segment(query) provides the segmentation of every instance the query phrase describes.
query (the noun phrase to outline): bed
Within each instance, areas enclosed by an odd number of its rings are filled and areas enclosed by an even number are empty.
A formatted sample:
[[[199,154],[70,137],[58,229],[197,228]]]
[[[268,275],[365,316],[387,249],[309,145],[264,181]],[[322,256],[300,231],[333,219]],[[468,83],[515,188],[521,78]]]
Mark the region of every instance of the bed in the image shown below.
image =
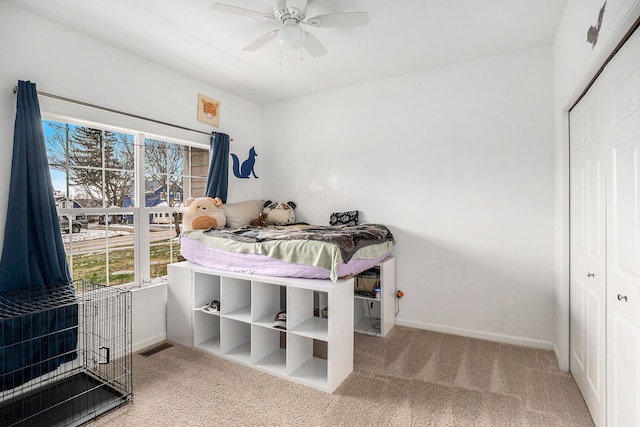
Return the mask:
[[[354,275],[373,267],[388,256],[395,243],[392,234],[388,228],[381,224],[367,224],[352,226],[323,226],[304,224],[295,224],[286,226],[255,227],[246,225],[236,228],[184,231],[181,236],[181,253],[184,258],[194,263],[221,270],[272,276],[323,279],[330,279],[334,282],[340,277]]]

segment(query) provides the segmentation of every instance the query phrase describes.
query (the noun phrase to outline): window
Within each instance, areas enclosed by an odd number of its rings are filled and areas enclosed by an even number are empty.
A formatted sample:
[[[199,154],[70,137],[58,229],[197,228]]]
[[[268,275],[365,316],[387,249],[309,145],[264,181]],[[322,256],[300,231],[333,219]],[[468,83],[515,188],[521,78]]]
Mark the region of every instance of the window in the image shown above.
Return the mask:
[[[180,210],[184,197],[197,197],[203,195],[208,167],[208,151],[172,142],[147,138],[143,135],[45,120],[43,124],[52,180],[64,243],[72,276],[110,285],[134,282],[166,275],[166,264],[177,261],[179,252]]]
[[[208,151],[166,141],[147,138],[144,145],[145,197],[145,207],[153,211],[149,233],[149,253],[151,277],[163,276],[167,274],[166,265],[177,260],[177,256],[179,252],[179,240],[173,237],[179,235],[180,231],[181,213],[175,208],[184,205],[183,194],[188,194],[193,197],[203,196],[205,190],[209,156]],[[162,211],[166,208],[174,208],[170,211]]]

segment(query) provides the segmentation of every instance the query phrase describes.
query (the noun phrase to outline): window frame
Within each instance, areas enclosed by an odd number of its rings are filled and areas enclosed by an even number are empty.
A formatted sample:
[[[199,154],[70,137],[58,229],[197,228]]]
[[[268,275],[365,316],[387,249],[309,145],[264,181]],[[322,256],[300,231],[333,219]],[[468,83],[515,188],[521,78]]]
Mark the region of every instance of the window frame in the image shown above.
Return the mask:
[[[188,147],[209,151],[209,145],[196,141],[202,137],[192,138],[194,132],[183,132],[186,139],[160,135],[154,132],[134,131],[129,126],[122,127],[55,114],[41,111],[42,121],[52,121],[79,126],[85,126],[101,130],[128,134],[134,136],[134,183],[135,189],[134,206],[124,207],[78,208],[57,207],[58,216],[67,215],[113,215],[132,214],[133,220],[134,280],[123,284],[117,284],[112,286],[127,286],[133,284],[140,284],[151,280],[151,258],[150,228],[151,224],[148,219],[153,214],[164,215],[182,212],[182,206],[169,206],[149,207],[145,206],[145,139],[159,140]],[[183,186],[181,194],[184,199],[191,191],[191,185],[188,189]],[[104,249],[107,258],[111,250],[108,245],[108,237],[105,237],[106,241]],[[74,252],[72,244],[67,255],[72,261]],[[190,181],[193,176],[191,168],[188,173],[183,170],[183,175],[189,176]],[[175,129],[166,129],[170,133],[175,133]],[[139,128],[145,128],[141,120]],[[65,194],[69,194],[69,188],[65,188]],[[107,283],[109,280],[109,272],[107,268]],[[190,159],[189,168],[193,167]]]

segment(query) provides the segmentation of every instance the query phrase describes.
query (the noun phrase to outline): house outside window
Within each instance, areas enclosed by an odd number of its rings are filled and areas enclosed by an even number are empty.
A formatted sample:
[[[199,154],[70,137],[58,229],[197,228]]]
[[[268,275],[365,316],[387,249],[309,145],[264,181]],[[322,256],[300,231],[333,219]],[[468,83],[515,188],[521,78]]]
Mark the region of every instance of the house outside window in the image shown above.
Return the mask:
[[[178,261],[182,198],[203,196],[209,157],[207,150],[162,140],[147,138],[142,134],[48,120],[42,120],[56,202],[70,271],[74,279],[81,278],[108,285],[115,285],[141,281],[167,275],[167,264]]]

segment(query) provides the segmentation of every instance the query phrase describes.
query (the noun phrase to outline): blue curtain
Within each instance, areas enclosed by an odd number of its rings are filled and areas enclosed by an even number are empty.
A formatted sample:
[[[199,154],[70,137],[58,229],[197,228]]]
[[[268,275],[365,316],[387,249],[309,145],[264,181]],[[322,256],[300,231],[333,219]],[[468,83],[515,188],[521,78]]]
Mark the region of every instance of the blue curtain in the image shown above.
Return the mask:
[[[228,189],[228,177],[230,140],[227,134],[215,132],[211,137],[210,158],[205,196],[213,198],[218,197],[226,204]]]
[[[2,390],[10,389],[56,368],[61,364],[76,358],[78,311],[57,216],[49,168],[36,86],[30,82],[19,81],[18,87],[11,176],[4,240],[0,262],[0,386]]]

